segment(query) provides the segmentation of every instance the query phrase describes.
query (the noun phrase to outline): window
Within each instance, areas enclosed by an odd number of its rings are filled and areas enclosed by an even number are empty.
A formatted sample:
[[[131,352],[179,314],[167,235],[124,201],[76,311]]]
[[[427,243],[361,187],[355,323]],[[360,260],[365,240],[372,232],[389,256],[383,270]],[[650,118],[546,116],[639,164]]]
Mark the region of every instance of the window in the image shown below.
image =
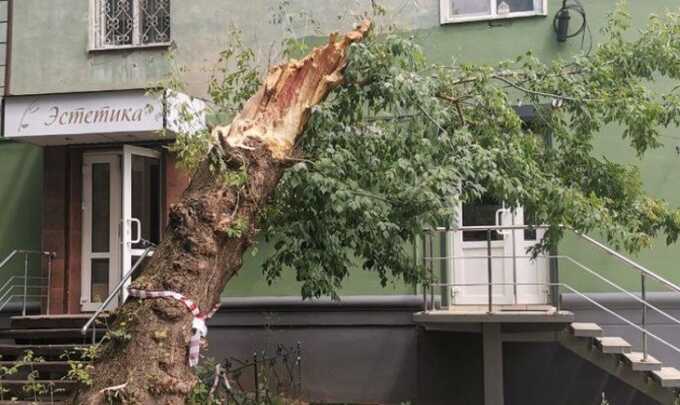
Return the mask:
[[[169,45],[170,41],[170,0],[91,0],[91,43],[90,47],[92,50],[113,49]]]
[[[441,24],[450,23],[498,19],[542,15],[547,15],[547,0],[440,0]]]

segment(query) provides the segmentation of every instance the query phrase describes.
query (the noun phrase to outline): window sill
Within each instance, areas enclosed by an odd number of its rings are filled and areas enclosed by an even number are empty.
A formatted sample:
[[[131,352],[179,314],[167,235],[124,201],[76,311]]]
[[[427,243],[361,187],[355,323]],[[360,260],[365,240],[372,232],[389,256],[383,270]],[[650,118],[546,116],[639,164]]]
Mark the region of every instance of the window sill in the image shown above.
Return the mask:
[[[89,48],[87,53],[100,53],[114,51],[136,50],[151,49],[160,49],[169,48],[172,44],[172,42],[168,42],[164,43],[158,43],[138,45],[130,45],[110,46],[98,48]]]
[[[458,24],[472,22],[492,21],[505,20],[509,20],[521,18],[534,17],[546,17],[548,13],[540,12],[519,12],[503,15],[486,15],[472,16],[450,17],[442,17],[440,23],[441,25],[450,24]]]

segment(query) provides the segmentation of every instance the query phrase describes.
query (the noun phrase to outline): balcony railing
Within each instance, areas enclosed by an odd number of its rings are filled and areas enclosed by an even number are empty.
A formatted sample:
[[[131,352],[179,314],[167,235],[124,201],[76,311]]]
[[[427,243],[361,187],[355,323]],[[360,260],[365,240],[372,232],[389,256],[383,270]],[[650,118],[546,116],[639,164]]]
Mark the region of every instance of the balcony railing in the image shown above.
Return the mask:
[[[27,316],[27,305],[29,299],[36,299],[39,303],[41,299],[46,298],[46,313],[49,314],[50,308],[50,290],[52,271],[52,262],[56,254],[52,252],[18,249],[13,251],[0,262],[0,272],[10,263],[17,258],[23,257],[23,275],[14,275],[8,278],[6,282],[0,288],[0,312],[11,302],[13,302],[17,299],[21,299],[22,310],[21,312],[23,316]],[[31,256],[47,257],[47,277],[29,275],[29,260]]]

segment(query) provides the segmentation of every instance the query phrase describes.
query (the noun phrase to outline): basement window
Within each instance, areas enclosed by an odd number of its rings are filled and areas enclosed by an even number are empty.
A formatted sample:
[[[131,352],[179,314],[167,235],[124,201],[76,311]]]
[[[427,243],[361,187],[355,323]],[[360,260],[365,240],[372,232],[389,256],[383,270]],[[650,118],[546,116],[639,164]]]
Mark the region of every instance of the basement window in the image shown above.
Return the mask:
[[[440,0],[440,19],[442,24],[501,19],[534,16],[543,16],[547,15],[547,0]]]
[[[170,18],[170,0],[90,0],[90,50],[100,50],[151,47],[166,46],[170,44],[171,37]]]

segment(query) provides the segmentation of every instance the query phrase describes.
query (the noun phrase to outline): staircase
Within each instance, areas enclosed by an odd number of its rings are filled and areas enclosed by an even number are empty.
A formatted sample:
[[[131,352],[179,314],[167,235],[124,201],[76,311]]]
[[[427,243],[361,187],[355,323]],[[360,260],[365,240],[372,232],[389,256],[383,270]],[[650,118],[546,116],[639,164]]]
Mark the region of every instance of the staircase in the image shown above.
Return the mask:
[[[662,362],[649,355],[645,357],[642,352],[633,351],[631,344],[619,337],[604,336],[604,330],[596,323],[574,322],[562,334],[559,340],[562,345],[576,354],[612,375],[616,376],[637,389],[663,404],[674,404],[680,387],[680,371],[673,367],[664,367]]]
[[[9,329],[0,329],[0,372],[0,404],[59,404],[71,395],[80,383],[67,374],[72,367],[82,367],[86,365],[82,360],[82,352],[91,341],[91,334],[84,338],[80,329],[90,316],[86,315],[44,315],[12,317]],[[100,336],[102,331],[98,331]]]
[[[648,296],[649,284],[653,285],[652,294],[669,291],[673,294],[680,294],[680,285],[654,272],[586,234],[563,227],[589,248],[593,248],[622,265],[625,271],[634,273],[640,280],[639,288],[625,288],[601,272],[568,255],[549,252],[542,253],[537,256],[552,263],[551,273],[546,280],[517,281],[516,277],[501,281],[493,279],[493,260],[510,260],[514,272],[518,259],[533,260],[537,258],[525,252],[516,253],[513,238],[507,240],[512,243],[512,253],[493,254],[489,247],[485,254],[467,257],[450,253],[442,247],[438,253],[434,247],[433,236],[445,241],[463,231],[485,231],[487,236],[487,246],[490,246],[491,236],[495,232],[504,237],[509,231],[520,231],[530,229],[548,229],[545,225],[529,226],[513,225],[458,226],[454,228],[424,228],[422,239],[422,259],[425,275],[422,287],[423,311],[414,316],[415,321],[442,318],[456,312],[456,305],[449,304],[452,292],[464,287],[485,287],[489,291],[473,304],[486,306],[486,321],[505,322],[498,316],[499,310],[495,305],[492,289],[511,286],[514,290],[512,305],[532,305],[518,300],[517,288],[543,287],[551,299],[545,301],[556,308],[555,314],[560,314],[564,308],[580,317],[577,308],[563,305],[565,294],[572,295],[587,305],[582,308],[593,309],[618,323],[618,331],[640,333],[642,337],[642,348],[635,352],[631,344],[620,336],[607,336],[598,323],[567,321],[561,325],[562,330],[554,335],[540,335],[544,341],[555,341],[582,358],[662,404],[680,404],[680,370],[667,364],[663,358],[657,359],[647,353],[647,339],[653,339],[655,347],[680,354],[680,345],[677,329],[663,337],[650,331],[647,313],[651,313],[655,323],[659,319],[675,328],[680,327],[680,315],[660,308],[657,301],[651,302]],[[597,282],[605,286],[607,294],[612,292],[633,303],[633,310],[628,307],[620,313],[604,304],[597,294],[583,292],[560,280],[560,276],[565,270]],[[486,261],[486,278],[482,274],[473,282],[463,280],[457,281],[449,269],[466,259]],[[464,331],[460,325],[447,325],[448,330]],[[439,295],[440,306],[436,305],[435,295]],[[489,392],[493,394],[500,390],[493,387]],[[567,263],[563,268],[557,263]],[[517,341],[522,336],[514,336]],[[526,319],[527,325],[533,323]]]

